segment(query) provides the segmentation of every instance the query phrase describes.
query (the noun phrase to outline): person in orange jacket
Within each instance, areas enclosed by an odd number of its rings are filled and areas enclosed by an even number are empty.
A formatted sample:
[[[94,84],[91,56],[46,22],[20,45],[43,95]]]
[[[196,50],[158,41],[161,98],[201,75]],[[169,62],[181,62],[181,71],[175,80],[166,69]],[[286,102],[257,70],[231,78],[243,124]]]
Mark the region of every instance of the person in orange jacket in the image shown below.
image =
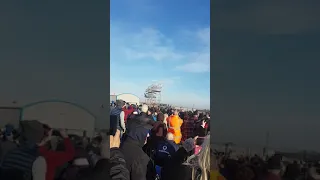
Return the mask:
[[[176,144],[179,144],[181,141],[182,135],[181,131],[181,127],[183,123],[183,120],[179,117],[179,113],[178,110],[175,110],[173,114],[174,115],[169,116],[167,120],[168,130],[168,132],[172,133],[174,136],[174,140]]]

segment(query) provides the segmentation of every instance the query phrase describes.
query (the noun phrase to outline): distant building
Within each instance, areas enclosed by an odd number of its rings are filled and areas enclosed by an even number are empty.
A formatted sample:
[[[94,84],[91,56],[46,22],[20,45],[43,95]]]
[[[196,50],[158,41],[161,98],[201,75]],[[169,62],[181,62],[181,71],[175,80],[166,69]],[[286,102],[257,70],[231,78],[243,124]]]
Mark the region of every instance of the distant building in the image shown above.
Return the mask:
[[[110,95],[110,101],[112,102],[116,102],[117,98],[117,96],[115,95]]]
[[[117,102],[115,101],[120,99],[130,104],[135,104],[140,105],[140,98],[137,96],[133,94],[127,93],[121,93],[123,94],[114,95],[110,95],[110,102],[111,100],[110,104],[112,101]]]

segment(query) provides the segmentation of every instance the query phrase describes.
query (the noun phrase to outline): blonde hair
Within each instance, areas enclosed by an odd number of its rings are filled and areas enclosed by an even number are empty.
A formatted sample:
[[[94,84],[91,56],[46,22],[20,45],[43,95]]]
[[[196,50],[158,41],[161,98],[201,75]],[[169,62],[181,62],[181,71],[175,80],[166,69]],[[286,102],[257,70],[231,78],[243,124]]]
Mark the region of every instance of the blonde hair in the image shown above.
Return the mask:
[[[208,179],[209,175],[208,172],[210,172],[210,135],[207,135],[202,145],[202,148],[198,154],[190,156],[184,164],[189,166],[192,167],[192,180],[193,180],[197,179],[196,174],[197,169],[200,169],[201,171],[200,180],[210,180]]]

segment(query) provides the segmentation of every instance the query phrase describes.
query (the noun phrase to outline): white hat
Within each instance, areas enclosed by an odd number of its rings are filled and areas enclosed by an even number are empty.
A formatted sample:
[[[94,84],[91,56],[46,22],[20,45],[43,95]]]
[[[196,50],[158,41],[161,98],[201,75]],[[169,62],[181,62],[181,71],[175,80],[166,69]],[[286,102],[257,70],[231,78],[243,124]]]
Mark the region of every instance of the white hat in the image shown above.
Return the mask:
[[[147,113],[148,109],[148,107],[145,103],[143,106],[142,104],[141,110],[142,112]]]

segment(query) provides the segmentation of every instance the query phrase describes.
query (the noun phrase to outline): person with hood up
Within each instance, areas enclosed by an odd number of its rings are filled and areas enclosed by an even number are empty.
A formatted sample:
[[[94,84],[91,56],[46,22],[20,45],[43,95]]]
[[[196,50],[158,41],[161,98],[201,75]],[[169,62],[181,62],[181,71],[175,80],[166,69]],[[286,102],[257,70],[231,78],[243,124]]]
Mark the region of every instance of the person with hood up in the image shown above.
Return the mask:
[[[130,180],[146,180],[147,178],[148,169],[150,166],[150,160],[148,155],[144,152],[142,148],[146,143],[147,137],[153,126],[149,123],[154,120],[150,120],[146,113],[148,111],[148,107],[145,105],[142,106],[142,113],[134,119],[128,121],[127,128],[127,132],[123,142],[122,146],[120,147],[124,155],[125,160],[127,164],[127,168],[130,173]]]
[[[20,122],[20,146],[17,148],[7,153],[4,158],[1,164],[2,170],[0,177],[0,179],[31,180],[29,179],[38,180],[46,180],[46,168],[47,164],[45,158],[40,155],[38,151],[38,147],[36,144],[41,141],[44,135],[44,130],[41,123],[35,120],[31,121],[24,120]]]
[[[116,103],[116,107],[111,110],[110,115],[110,124],[111,134],[113,135],[115,134],[117,129],[119,129],[121,134],[121,138],[124,133],[125,133],[126,129],[125,122],[125,112],[123,110],[126,104],[125,103],[123,100],[117,100]]]
[[[179,117],[179,113],[178,110],[174,110],[174,111],[173,115],[169,116],[168,119],[167,126],[168,124],[168,132],[172,133],[174,136],[174,140],[176,144],[178,144],[180,143],[182,138],[181,127],[183,123],[183,120]]]

